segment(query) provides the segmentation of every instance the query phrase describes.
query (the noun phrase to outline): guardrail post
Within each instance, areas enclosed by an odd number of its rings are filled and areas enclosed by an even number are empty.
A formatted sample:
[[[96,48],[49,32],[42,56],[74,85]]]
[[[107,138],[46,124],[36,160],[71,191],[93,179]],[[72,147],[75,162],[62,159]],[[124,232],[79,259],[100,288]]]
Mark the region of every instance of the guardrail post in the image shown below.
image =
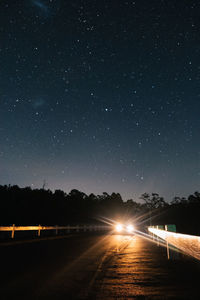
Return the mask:
[[[11,235],[11,238],[14,239],[15,228],[15,224],[13,224]]]
[[[68,224],[67,229],[67,233],[70,233],[70,226]]]
[[[84,225],[84,232],[86,232],[86,225]]]
[[[169,248],[168,241],[166,238],[167,248],[167,258],[170,259]],[[169,226],[165,225],[165,231],[168,231],[168,227]]]
[[[41,225],[38,225],[38,237],[40,237]]]
[[[157,246],[159,246],[159,237],[157,235]],[[159,226],[157,224],[156,229],[159,229]]]
[[[56,230],[56,236],[58,233],[58,227],[57,229],[58,226],[57,225],[55,226]]]
[[[79,232],[79,225],[77,225],[76,228],[76,232]]]

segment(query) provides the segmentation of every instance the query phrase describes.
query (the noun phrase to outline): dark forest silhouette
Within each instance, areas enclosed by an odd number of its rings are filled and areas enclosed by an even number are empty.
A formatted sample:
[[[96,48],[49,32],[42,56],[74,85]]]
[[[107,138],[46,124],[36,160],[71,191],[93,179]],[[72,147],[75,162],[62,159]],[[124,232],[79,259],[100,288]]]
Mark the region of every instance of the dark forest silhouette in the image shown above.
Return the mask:
[[[62,225],[90,223],[98,222],[102,218],[109,218],[113,220],[128,219],[132,219],[138,227],[145,228],[145,226],[161,224],[176,224],[178,232],[192,233],[200,235],[200,193],[196,192],[187,198],[176,197],[169,203],[165,201],[163,197],[156,193],[149,194],[145,193],[140,197],[141,203],[131,199],[124,201],[119,193],[113,193],[110,195],[105,192],[101,195],[96,195],[92,194],[88,195],[78,190],[74,189],[68,194],[61,190],[54,191],[42,189],[32,189],[29,187],[21,188],[16,185],[12,186],[8,185],[0,185],[0,225],[35,225],[39,224],[44,225]]]

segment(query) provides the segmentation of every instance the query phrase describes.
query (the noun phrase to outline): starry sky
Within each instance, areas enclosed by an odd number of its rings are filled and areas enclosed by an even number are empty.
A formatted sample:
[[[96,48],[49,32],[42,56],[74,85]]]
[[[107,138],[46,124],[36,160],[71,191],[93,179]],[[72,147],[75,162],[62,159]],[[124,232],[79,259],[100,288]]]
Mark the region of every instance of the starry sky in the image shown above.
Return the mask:
[[[86,193],[119,192],[125,200],[131,198],[137,201],[139,196],[145,192],[157,192],[167,200],[171,200],[174,195],[187,196],[200,188],[200,12],[200,1],[172,0],[118,0],[72,0],[0,0],[0,184],[16,184],[20,186],[42,187],[45,179],[46,189],[63,189],[68,193],[71,189],[76,188]]]

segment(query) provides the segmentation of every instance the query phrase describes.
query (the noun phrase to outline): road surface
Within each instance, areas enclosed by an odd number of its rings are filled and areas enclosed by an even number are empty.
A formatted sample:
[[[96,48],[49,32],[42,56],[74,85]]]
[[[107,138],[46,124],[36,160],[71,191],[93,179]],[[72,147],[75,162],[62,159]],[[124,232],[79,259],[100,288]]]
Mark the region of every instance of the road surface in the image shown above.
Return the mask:
[[[199,287],[200,262],[187,258],[175,260],[167,260],[166,255],[166,249],[150,242],[140,237],[135,236],[83,233],[81,234],[75,234],[60,238],[46,240],[12,243],[0,244],[1,264],[0,300],[15,299],[59,299],[168,299],[200,299]]]

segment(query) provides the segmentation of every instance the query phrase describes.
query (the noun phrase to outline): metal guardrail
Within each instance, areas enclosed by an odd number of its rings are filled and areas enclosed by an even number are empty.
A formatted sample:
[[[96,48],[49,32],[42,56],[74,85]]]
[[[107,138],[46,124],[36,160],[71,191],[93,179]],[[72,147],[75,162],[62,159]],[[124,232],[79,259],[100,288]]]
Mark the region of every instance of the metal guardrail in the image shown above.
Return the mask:
[[[10,231],[11,233],[11,238],[13,239],[16,231],[36,231],[38,232],[38,236],[40,236],[42,230],[55,230],[57,236],[58,232],[58,230],[65,230],[68,232],[70,232],[70,230],[74,230],[77,232],[82,231],[86,232],[87,231],[92,231],[109,230],[110,228],[109,226],[101,225],[88,225],[64,226],[40,226],[42,225],[34,226],[15,226],[15,224],[11,225],[13,226],[0,226],[0,232],[3,231],[3,232]]]
[[[191,256],[199,260],[200,260],[200,236],[197,236],[179,233],[174,232],[166,230],[168,229],[165,226],[165,230],[156,228],[155,227],[148,227],[148,231],[154,235],[158,236],[160,238],[166,242],[168,253],[168,257],[169,255],[169,249],[168,245],[171,245],[179,249],[186,254]]]

